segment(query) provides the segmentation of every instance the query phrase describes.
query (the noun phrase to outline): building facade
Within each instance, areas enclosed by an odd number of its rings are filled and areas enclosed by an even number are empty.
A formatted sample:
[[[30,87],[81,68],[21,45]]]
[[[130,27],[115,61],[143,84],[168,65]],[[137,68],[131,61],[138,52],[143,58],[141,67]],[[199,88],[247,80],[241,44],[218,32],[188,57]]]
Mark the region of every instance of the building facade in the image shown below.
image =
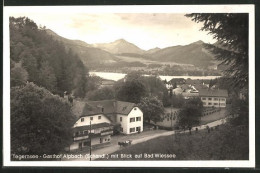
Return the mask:
[[[111,138],[111,136],[113,133],[113,125],[112,125],[108,123],[101,123],[99,124],[89,125],[74,127],[73,130],[73,142],[70,146],[70,150],[81,149],[92,146],[102,145],[110,142]]]
[[[202,89],[199,91],[199,95],[200,97],[204,107],[222,107],[222,108],[226,107],[226,100],[228,96],[228,94],[227,90],[214,90]]]
[[[128,115],[121,114],[117,114],[117,122],[121,124],[120,131],[121,133],[125,134],[129,134],[141,132],[143,131],[143,114],[141,110],[137,107],[134,107],[130,112]]]
[[[75,123],[73,127],[73,142],[70,147],[70,150],[81,149],[85,147],[93,146],[98,145],[103,145],[110,142],[114,131],[114,127],[119,127],[120,133],[127,134],[137,133],[143,131],[143,113],[134,103],[126,102],[111,100],[106,100],[102,101],[98,101],[86,102],[84,106],[80,106],[84,109],[81,111],[77,111],[81,114],[78,119]]]

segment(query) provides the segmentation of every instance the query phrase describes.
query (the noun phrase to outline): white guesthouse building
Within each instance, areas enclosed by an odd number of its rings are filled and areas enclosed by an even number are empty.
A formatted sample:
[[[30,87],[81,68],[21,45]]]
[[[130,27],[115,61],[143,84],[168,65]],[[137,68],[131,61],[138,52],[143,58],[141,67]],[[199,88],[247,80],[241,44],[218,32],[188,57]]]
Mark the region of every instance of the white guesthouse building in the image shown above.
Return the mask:
[[[105,100],[103,101],[94,101],[83,103],[85,104],[81,106],[82,110],[77,121],[75,123],[73,127],[73,143],[70,147],[70,150],[76,149],[80,149],[86,146],[90,146],[102,144],[109,143],[111,139],[111,135],[113,134],[114,126],[120,126],[120,133],[127,134],[137,133],[143,131],[143,113],[134,103],[118,101],[114,100]],[[91,136],[91,143],[90,140],[90,134]],[[79,107],[75,108],[79,110]]]
[[[226,100],[228,96],[228,94],[227,90],[214,90],[202,89],[200,90],[199,91],[199,95],[203,104],[204,107],[226,107]]]

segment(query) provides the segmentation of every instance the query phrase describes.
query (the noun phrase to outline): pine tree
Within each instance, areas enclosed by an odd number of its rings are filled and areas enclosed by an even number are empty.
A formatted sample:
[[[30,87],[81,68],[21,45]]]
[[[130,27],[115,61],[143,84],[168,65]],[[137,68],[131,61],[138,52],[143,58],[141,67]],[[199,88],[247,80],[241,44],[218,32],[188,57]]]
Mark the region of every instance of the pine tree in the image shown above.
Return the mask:
[[[248,14],[244,13],[209,13],[211,14],[203,13],[194,13],[190,14],[186,14],[187,17],[191,17],[193,21],[198,23],[203,21],[204,25],[201,29],[203,31],[208,31],[218,42],[214,44],[206,44],[205,47],[213,53],[216,57],[216,59],[221,61],[221,64],[227,65],[228,67],[224,72],[225,76],[230,78],[230,86],[234,87],[243,88],[248,88]]]

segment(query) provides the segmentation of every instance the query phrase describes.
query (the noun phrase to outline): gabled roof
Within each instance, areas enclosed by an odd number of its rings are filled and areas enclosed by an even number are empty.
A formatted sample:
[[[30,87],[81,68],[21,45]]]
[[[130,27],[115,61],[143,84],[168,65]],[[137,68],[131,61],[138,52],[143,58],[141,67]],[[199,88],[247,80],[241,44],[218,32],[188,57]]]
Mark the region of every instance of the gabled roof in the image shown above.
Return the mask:
[[[228,93],[227,90],[212,90],[204,89],[200,89],[199,92],[199,96],[203,96],[218,97],[228,97]]]
[[[121,114],[122,114],[126,115],[130,113],[130,111],[137,105],[134,103],[119,101],[117,101],[116,108],[116,113]]]
[[[99,114],[111,114],[115,112],[116,108],[116,101],[114,100],[105,100],[101,101],[92,101],[86,102],[82,112],[82,116],[88,115]],[[103,111],[102,113],[102,109],[103,107]]]
[[[119,114],[128,115],[130,112],[136,105],[135,103],[126,102],[113,100],[104,100],[102,101],[92,101],[86,102],[82,112],[81,116],[87,116],[99,114],[105,114],[103,115],[114,114]]]
[[[91,125],[91,129],[94,130],[92,129],[96,129],[100,128],[114,126],[108,123],[98,123],[100,124],[95,124]],[[90,125],[84,125],[86,126],[82,126],[74,127],[73,130],[74,132],[88,130],[90,130]]]

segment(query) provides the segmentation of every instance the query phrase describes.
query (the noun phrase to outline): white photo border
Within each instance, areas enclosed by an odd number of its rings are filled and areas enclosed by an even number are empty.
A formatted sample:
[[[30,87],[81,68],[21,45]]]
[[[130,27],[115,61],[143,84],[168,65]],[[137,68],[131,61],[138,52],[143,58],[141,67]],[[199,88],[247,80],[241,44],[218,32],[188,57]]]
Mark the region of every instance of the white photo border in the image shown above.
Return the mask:
[[[3,9],[4,18],[3,19],[4,34],[3,41],[3,166],[22,166],[35,167],[33,166],[42,167],[245,167],[250,168],[255,167],[255,7],[252,3],[248,5],[130,5],[114,6],[110,5],[106,6],[5,6]],[[9,15],[13,12],[26,12],[35,12],[40,13],[53,12],[58,13],[62,12],[79,13],[81,12],[86,13],[248,13],[249,15],[249,160],[247,161],[238,160],[208,161],[136,161],[66,161],[11,161],[10,144],[10,52]]]

